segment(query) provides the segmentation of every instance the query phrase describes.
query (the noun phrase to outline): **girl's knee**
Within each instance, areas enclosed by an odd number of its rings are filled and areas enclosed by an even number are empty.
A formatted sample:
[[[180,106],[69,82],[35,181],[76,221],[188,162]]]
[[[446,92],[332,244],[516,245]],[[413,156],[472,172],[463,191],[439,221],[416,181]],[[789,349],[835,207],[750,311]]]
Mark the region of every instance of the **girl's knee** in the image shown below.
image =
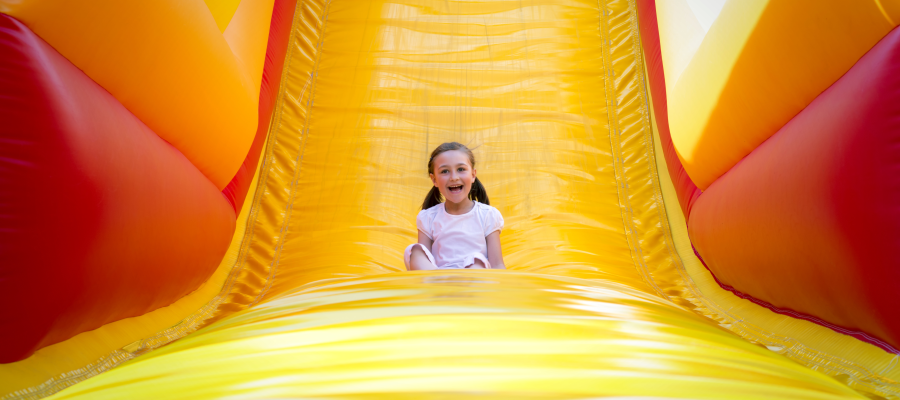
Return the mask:
[[[415,256],[419,256],[426,257],[425,253],[421,246],[413,246],[411,250],[411,255]]]
[[[414,250],[410,261],[409,270],[427,270],[438,269],[428,258],[422,250],[417,252]]]

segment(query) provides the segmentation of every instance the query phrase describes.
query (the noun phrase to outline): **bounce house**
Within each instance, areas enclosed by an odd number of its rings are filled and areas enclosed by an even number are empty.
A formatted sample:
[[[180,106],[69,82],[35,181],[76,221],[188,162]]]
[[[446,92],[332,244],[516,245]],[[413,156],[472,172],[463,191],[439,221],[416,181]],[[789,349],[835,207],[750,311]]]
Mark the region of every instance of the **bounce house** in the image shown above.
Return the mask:
[[[0,399],[598,399],[805,399],[900,398],[900,31],[900,0],[0,0]],[[478,156],[478,175],[507,223],[501,234],[507,270],[405,271],[402,250],[416,239],[416,213],[431,184],[426,168],[432,148],[449,140],[467,144]]]

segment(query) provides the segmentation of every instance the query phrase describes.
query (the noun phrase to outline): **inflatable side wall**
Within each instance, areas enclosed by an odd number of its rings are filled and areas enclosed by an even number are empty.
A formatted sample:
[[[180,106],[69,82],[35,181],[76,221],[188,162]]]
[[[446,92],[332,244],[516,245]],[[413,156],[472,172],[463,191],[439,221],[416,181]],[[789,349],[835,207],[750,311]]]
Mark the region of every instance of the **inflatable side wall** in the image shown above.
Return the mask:
[[[656,61],[649,75],[660,119],[669,117],[665,131],[673,143],[666,154],[674,176],[692,178],[678,186],[694,247],[723,287],[777,312],[807,319],[871,343],[893,354],[900,345],[900,326],[895,315],[899,303],[892,289],[900,279],[900,257],[894,249],[900,247],[900,232],[892,228],[900,222],[900,184],[895,177],[900,87],[897,78],[900,31],[893,28],[900,15],[876,2],[861,4],[853,2],[826,7],[814,2],[758,2],[750,6],[728,1],[697,47],[661,40],[648,51]],[[660,40],[666,31],[684,29],[677,1],[643,1],[644,26],[659,26]],[[810,16],[799,20],[794,17],[800,9]],[[703,189],[701,197],[691,182]]]
[[[69,3],[49,1],[0,2],[0,52],[3,62],[0,136],[3,140],[2,213],[4,222],[0,242],[3,265],[2,296],[10,311],[3,316],[1,361],[8,362],[24,359],[36,350],[121,319],[141,315],[171,304],[196,289],[212,275],[229,246],[238,212],[257,164],[259,144],[264,142],[279,83],[294,2],[248,2],[232,11],[221,33],[203,2],[160,3],[149,6],[103,2]]]

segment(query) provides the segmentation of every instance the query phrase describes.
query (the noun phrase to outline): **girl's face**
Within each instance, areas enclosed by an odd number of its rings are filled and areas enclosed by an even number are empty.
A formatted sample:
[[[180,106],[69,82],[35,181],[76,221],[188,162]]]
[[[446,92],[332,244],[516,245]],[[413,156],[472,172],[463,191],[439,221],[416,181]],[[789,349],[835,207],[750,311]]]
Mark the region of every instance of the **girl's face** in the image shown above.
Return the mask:
[[[456,150],[452,150],[443,152],[436,156],[433,162],[434,169],[430,175],[434,186],[438,188],[440,192],[447,201],[455,203],[460,203],[467,199],[476,175],[476,171],[471,165],[466,153]]]

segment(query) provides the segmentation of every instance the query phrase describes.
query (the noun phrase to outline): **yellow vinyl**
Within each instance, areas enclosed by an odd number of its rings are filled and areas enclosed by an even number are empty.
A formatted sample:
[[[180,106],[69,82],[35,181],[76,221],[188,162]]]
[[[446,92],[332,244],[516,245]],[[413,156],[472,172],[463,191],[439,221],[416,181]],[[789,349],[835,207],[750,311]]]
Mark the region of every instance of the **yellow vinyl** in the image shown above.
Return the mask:
[[[744,340],[693,312],[659,184],[634,0],[449,1],[445,0],[302,0],[298,6],[280,95],[237,260],[212,324],[171,344],[55,394],[56,399],[352,398],[357,399],[456,398],[561,399],[605,396],[710,399],[838,399],[863,397],[838,381]],[[416,239],[415,216],[430,184],[425,167],[430,149],[451,139],[474,147],[479,177],[507,222],[501,236],[508,271],[403,271],[402,249]]]
[[[95,399],[332,398],[520,398],[558,399],[600,396],[632,396],[636,398],[747,399],[837,399],[862,397],[831,379],[726,332],[713,323],[656,297],[610,281],[594,281],[522,272],[486,271],[474,273],[444,271],[420,273],[392,273],[334,281],[316,288],[293,291],[227,319],[128,364],[63,391],[53,398]]]
[[[242,0],[204,0],[209,10],[216,22],[217,27],[219,28],[220,32],[224,32],[228,26],[238,7]]]

